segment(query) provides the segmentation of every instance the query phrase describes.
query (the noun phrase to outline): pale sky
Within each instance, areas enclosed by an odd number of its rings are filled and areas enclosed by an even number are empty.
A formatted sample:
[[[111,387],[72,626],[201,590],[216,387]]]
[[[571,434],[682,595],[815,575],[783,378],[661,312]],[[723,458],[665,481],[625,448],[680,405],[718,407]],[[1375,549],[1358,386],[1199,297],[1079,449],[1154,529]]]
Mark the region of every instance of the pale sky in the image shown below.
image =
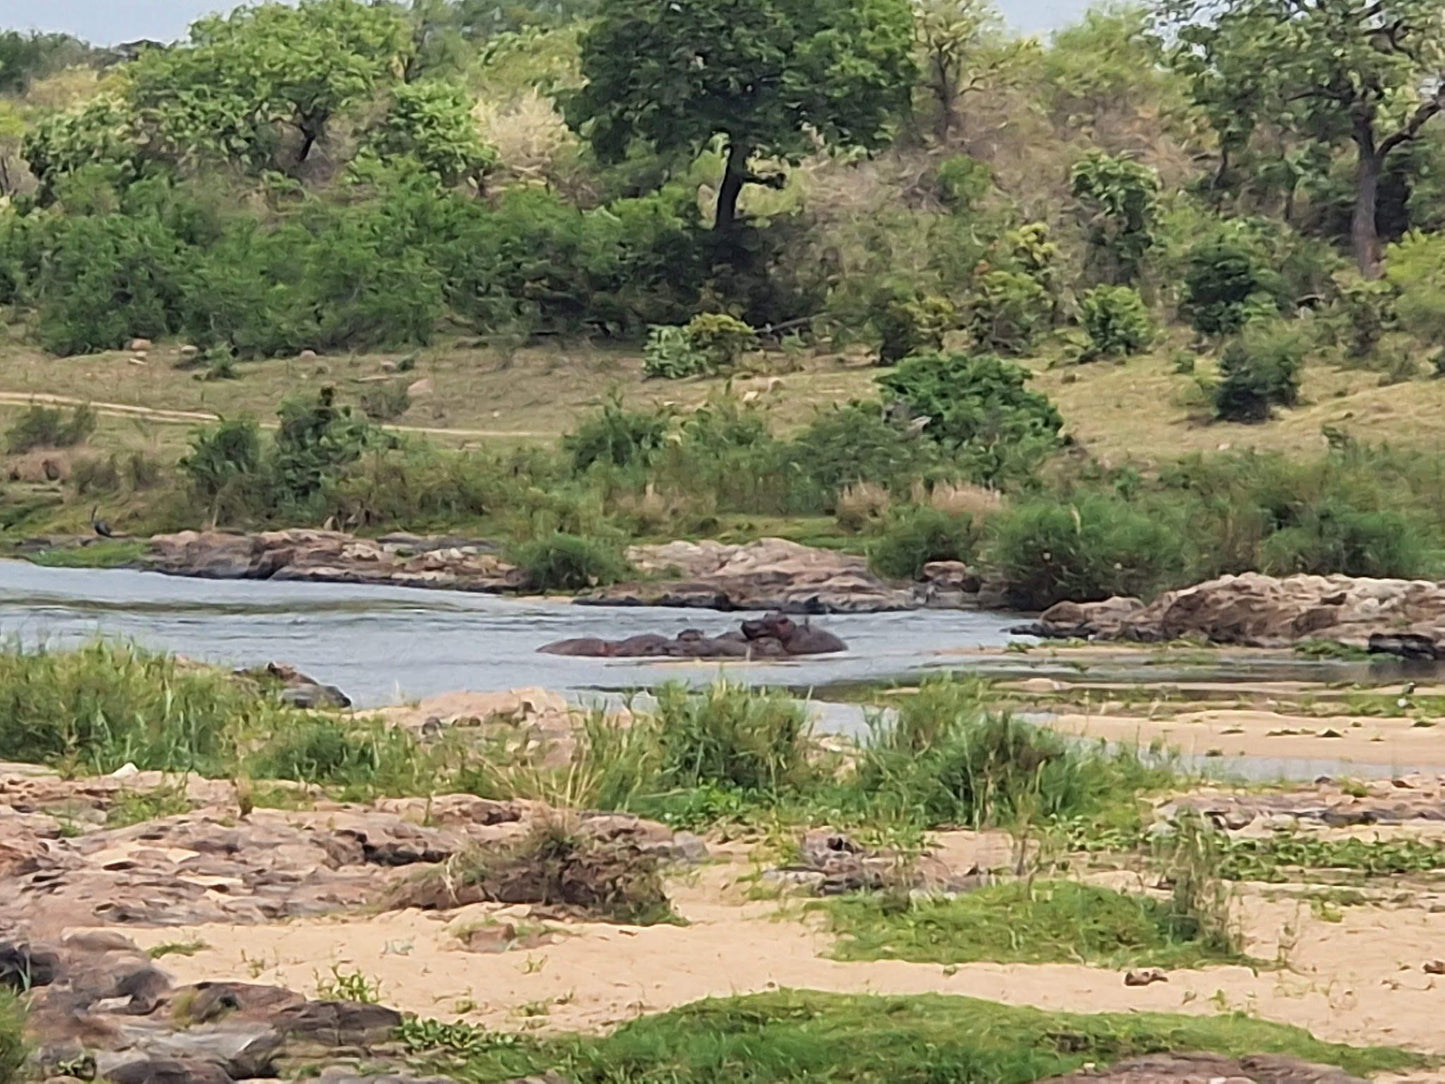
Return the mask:
[[[168,40],[182,36],[189,22],[200,15],[236,6],[223,0],[0,0],[0,29],[32,29],[64,31],[101,45],[141,39]],[[1073,21],[1088,5],[1088,0],[1000,0],[998,5],[1013,26],[1028,33],[1045,30]]]

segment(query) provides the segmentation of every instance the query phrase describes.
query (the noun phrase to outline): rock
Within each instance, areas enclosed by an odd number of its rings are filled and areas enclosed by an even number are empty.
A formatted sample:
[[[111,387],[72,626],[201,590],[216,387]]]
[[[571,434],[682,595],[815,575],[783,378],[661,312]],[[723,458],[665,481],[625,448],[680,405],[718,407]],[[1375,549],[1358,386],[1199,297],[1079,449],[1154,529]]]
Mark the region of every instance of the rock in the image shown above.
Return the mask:
[[[1125,973],[1123,981],[1126,987],[1142,987],[1168,981],[1168,977],[1162,970],[1155,968],[1130,970]]]
[[[409,397],[416,398],[425,397],[431,395],[434,391],[434,385],[432,379],[424,377],[409,384],[406,390]]]
[[[710,638],[698,630],[687,630],[670,639],[654,634],[633,637],[620,641],[609,641],[591,637],[564,640],[543,646],[539,653],[570,656],[631,658],[646,657],[707,658],[790,657],[835,653],[848,650],[844,641],[832,634],[806,623],[799,625],[781,613],[773,613],[762,619],[743,622],[740,631]]]
[[[1422,969],[1425,973],[1435,975],[1445,975],[1445,959],[1436,959],[1428,961],[1423,964]]]
[[[921,571],[921,579],[923,583],[942,589],[956,591],[967,594],[976,594],[982,586],[982,579],[978,574],[961,561],[937,561],[925,564]]]
[[[1280,578],[1245,572],[1164,594],[1146,606],[1136,600],[1117,598],[1095,603],[1061,602],[1044,613],[1036,624],[1022,629],[1035,635],[1149,642],[1196,638],[1215,643],[1257,647],[1283,647],[1308,639],[1324,639],[1376,652],[1423,659],[1445,658],[1445,587],[1435,582],[1305,575]]]
[[[182,360],[189,361],[196,359],[200,355],[201,351],[198,346],[191,344],[186,344],[179,348],[178,355]]]
[[[110,774],[110,778],[121,780],[132,778],[141,772],[133,762],[128,762]]]
[[[920,607],[924,601],[918,590],[891,587],[869,571],[865,558],[805,546],[772,537],[744,545],[728,545],[714,541],[669,543],[664,545],[631,547],[627,555],[636,568],[652,578],[647,582],[606,587],[579,598],[579,602],[596,605],[624,605],[767,611],[795,614],[853,613],[905,610]]]
[[[317,352],[312,349],[308,348],[300,351],[297,356],[299,360],[305,361],[316,360],[318,356]]]
[[[248,535],[190,531],[152,537],[146,566],[168,574],[220,579],[260,579],[392,585],[487,592],[517,591],[527,587],[527,576],[489,551],[494,548],[482,543],[441,547],[402,541],[360,539],[340,532],[305,529],[290,529]]]
[[[152,340],[137,337],[130,340],[127,346],[127,350],[133,353],[150,351],[153,345]]]

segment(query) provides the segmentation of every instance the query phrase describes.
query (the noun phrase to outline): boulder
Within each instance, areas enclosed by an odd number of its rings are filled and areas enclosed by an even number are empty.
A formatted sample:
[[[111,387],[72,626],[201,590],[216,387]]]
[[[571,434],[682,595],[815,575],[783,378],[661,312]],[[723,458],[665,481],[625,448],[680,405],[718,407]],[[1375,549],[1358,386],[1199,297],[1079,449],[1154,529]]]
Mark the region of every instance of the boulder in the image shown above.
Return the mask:
[[[923,601],[916,590],[889,586],[868,569],[866,558],[807,546],[774,537],[743,545],[731,545],[710,541],[631,547],[627,557],[640,572],[655,578],[645,582],[605,587],[579,598],[579,602],[596,605],[625,605],[771,611],[793,614],[855,613],[905,610],[919,607]]]
[[[1376,652],[1423,659],[1445,659],[1445,586],[1429,581],[1302,575],[1281,578],[1252,573],[1221,577],[1186,589],[1167,592],[1146,606],[1135,599],[1116,598],[1090,603],[1062,602],[1046,611],[1036,623],[1015,630],[1041,636],[1157,642],[1194,638],[1214,643],[1267,648],[1284,647],[1310,639],[1322,639]]]

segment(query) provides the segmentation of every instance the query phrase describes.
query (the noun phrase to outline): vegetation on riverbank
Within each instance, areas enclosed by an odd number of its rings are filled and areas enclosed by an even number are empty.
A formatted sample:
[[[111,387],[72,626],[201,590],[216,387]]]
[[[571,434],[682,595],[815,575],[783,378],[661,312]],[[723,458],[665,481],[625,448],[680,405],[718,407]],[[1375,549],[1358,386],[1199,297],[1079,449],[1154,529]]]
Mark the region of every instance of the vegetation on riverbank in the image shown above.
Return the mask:
[[[941,1079],[1023,1084],[1075,1070],[1086,1064],[1105,1066],[1133,1056],[1172,1050],[1208,1051],[1228,1055],[1279,1053],[1340,1067],[1353,1075],[1402,1069],[1420,1063],[1418,1056],[1390,1047],[1355,1047],[1319,1042],[1304,1031],[1237,1014],[1202,1018],[1144,1013],[1083,1015],[1047,1012],[967,998],[946,996],[874,997],[795,991],[705,1001],[627,1024],[606,1038],[522,1039],[451,1035],[454,1056],[418,1026],[412,1029],[419,1052],[435,1053],[443,1064],[480,1084],[556,1068],[574,1080],[641,1083],[662,1078],[682,1084],[740,1078],[757,1084],[846,1080],[918,1084]]]

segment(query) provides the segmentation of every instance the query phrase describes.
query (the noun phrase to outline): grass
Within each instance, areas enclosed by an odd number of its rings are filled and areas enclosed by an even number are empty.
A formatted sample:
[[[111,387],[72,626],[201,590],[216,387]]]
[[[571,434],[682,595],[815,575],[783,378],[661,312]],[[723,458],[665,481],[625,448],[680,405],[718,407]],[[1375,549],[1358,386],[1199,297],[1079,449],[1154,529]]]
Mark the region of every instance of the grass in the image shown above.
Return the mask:
[[[10,1084],[20,1079],[28,1054],[28,1045],[25,1038],[25,1008],[22,1000],[4,987],[0,987],[0,1084]]]
[[[173,785],[161,786],[148,791],[121,791],[107,813],[106,824],[111,827],[122,827],[188,812],[192,809],[183,781]]]
[[[1278,832],[1268,837],[1232,839],[1222,844],[1221,875],[1233,880],[1278,882],[1290,879],[1290,870],[1340,870],[1369,877],[1445,871],[1445,844],[1412,838],[1366,840],[1358,838],[1324,839],[1287,832]]]
[[[148,541],[140,540],[109,540],[78,547],[59,548],[28,554],[27,558],[33,563],[44,567],[90,569],[108,569],[135,566],[149,549]]]
[[[160,959],[171,955],[190,957],[210,948],[209,944],[202,940],[194,939],[192,940],[160,943],[147,951],[147,955],[152,959]]]
[[[468,1029],[464,1035],[412,1023],[403,1033],[417,1051],[430,1048],[460,1064],[453,1072],[472,1082],[493,1082],[555,1069],[577,1084],[706,1084],[724,1080],[741,1084],[839,1084],[939,1084],[1026,1084],[1093,1064],[1103,1066],[1137,1055],[1170,1051],[1209,1051],[1232,1057],[1270,1052],[1338,1066],[1355,1075],[1400,1070],[1423,1063],[1419,1056],[1391,1047],[1356,1047],[1320,1042],[1303,1030],[1234,1014],[1202,1017],[1144,1013],[1083,1015],[1049,1012],[968,998],[935,995],[879,997],[786,990],[753,996],[708,1000],[629,1023],[609,1036],[525,1040]]]
[[[1046,881],[992,886],[958,897],[898,901],[886,895],[836,898],[820,905],[839,939],[834,956],[846,960],[892,959],[949,964],[989,961],[1005,963],[1081,962],[1111,966],[1193,967],[1212,962],[1238,962],[1241,958],[1232,948],[1200,933],[1197,923],[1175,912],[1168,902],[1070,881]]]

